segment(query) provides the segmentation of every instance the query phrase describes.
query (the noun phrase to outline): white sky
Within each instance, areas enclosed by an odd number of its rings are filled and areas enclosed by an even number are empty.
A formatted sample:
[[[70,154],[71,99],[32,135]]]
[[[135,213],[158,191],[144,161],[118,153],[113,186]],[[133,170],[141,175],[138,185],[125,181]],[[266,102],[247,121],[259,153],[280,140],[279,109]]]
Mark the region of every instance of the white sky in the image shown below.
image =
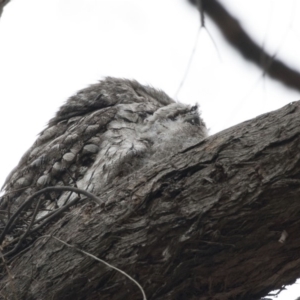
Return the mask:
[[[162,89],[174,97],[184,75],[196,38],[199,27],[199,17],[197,11],[183,0],[14,0],[6,6],[0,22],[0,97],[1,101],[0,120],[1,147],[0,164],[0,186],[4,181],[6,176],[18,162],[21,156],[31,145],[58,108],[67,98],[80,89],[106,76],[133,78],[145,84],[149,84]],[[205,120],[212,134],[232,125],[300,99],[299,92],[291,90],[272,80],[262,78],[262,71],[252,64],[247,62],[225,42],[212,22],[206,18],[207,27],[214,40],[214,44],[203,29],[198,37],[193,63],[184,85],[176,99],[185,103],[199,103]],[[265,47],[272,54],[300,70],[300,3],[296,0],[277,1],[273,0],[221,0],[242,23],[256,41]],[[294,299],[300,295],[300,287],[294,285],[295,292],[283,293],[276,299]]]

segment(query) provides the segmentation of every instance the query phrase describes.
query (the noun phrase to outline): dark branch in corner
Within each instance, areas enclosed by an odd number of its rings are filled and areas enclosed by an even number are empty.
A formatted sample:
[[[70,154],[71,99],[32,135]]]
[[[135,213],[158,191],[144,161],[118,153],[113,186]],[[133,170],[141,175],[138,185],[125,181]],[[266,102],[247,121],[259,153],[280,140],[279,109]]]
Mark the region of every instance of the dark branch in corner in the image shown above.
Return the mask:
[[[9,0],[0,0],[0,18],[1,16],[2,15],[4,6],[9,2],[11,1]]]
[[[216,24],[227,41],[242,54],[244,58],[253,62],[263,70],[263,75],[267,74],[272,78],[277,80],[289,87],[300,91],[300,73],[297,71],[289,67],[284,63],[265,52],[256,42],[254,42],[244,29],[243,29],[238,20],[233,17],[217,0],[202,0],[202,7],[205,13],[207,13],[214,22]],[[192,4],[198,8],[198,0],[187,0]]]

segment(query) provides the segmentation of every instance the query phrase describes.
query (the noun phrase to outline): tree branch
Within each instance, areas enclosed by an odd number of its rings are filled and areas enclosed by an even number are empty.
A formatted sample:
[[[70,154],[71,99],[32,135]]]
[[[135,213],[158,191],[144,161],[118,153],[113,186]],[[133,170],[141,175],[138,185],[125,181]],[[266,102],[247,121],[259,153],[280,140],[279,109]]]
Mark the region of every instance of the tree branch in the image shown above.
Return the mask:
[[[266,296],[268,292],[294,282],[299,275],[300,263],[300,200],[300,101],[275,112],[266,114],[212,136],[156,165],[144,168],[119,181],[117,179],[98,196],[105,205],[96,207],[87,201],[75,207],[39,235],[52,235],[121,269],[140,283],[149,299],[238,299],[251,300]],[[51,239],[47,241],[39,239],[25,252],[20,248],[20,254],[10,264],[11,277],[2,266],[1,270],[0,293],[10,299],[16,295],[20,299],[142,299],[139,289],[120,274],[95,262],[77,251],[59,245]]]
[[[263,70],[263,75],[267,74],[272,78],[279,81],[289,87],[300,91],[300,72],[291,68],[281,61],[269,54],[256,43],[242,27],[237,19],[232,16],[224,7],[221,3],[215,0],[202,0],[202,7],[205,13],[207,13],[216,24],[226,40],[230,44],[246,59],[254,63]],[[197,7],[197,0],[187,0]]]
[[[0,18],[1,16],[2,15],[4,6],[9,2],[11,1],[9,0],[0,0]]]

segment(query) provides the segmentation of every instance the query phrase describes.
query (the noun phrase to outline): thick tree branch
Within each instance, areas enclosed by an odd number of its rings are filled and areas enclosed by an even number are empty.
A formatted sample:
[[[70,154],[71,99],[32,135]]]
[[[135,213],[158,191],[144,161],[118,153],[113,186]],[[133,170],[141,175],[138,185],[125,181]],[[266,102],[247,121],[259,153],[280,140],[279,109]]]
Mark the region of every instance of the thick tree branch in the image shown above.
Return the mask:
[[[283,62],[270,55],[256,43],[242,27],[237,19],[232,16],[224,7],[221,3],[215,0],[202,0],[202,7],[205,13],[207,13],[216,24],[226,40],[238,51],[242,54],[244,58],[254,63],[263,70],[263,74],[267,74],[272,78],[281,82],[289,87],[300,91],[300,75],[299,71],[292,69]],[[187,0],[198,8],[197,4],[198,0]]]
[[[151,168],[144,168],[121,181],[116,180],[98,196],[105,204],[102,208],[90,202],[81,203],[39,234],[52,234],[61,240],[106,261],[130,275],[142,285],[149,299],[258,299],[273,290],[294,282],[300,275],[300,204],[299,200],[300,188],[300,101],[276,111],[246,122],[215,135]],[[54,240],[45,238],[37,240],[26,252],[21,252],[10,262],[10,276],[4,266],[1,271],[0,294],[11,299],[142,299],[139,289],[122,275],[95,262],[77,251],[73,251]]]

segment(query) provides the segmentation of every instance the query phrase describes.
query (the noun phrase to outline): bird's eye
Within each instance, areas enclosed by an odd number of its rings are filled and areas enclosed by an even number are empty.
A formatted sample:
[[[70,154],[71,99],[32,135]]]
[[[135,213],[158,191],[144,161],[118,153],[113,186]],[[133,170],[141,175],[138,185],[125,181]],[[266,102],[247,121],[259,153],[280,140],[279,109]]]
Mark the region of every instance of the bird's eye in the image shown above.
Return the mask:
[[[193,125],[200,125],[200,120],[198,116],[193,115],[191,116],[186,117],[185,122],[188,122]]]

